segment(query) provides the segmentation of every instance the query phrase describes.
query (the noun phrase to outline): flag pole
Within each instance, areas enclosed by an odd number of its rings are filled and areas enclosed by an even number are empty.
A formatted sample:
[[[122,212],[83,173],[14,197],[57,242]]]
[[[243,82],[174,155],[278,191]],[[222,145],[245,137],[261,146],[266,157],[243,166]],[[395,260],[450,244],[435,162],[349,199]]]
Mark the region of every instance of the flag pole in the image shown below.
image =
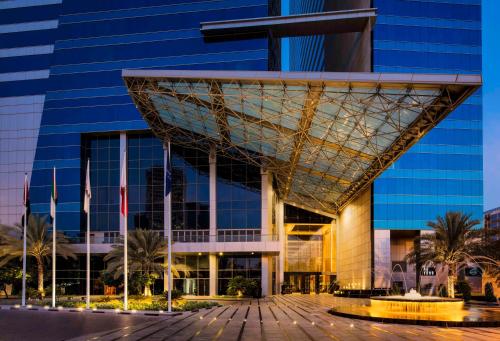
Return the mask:
[[[168,312],[172,312],[172,292],[173,288],[172,273],[172,248],[171,217],[171,189],[166,195],[167,204],[168,212],[166,215],[167,219],[166,218],[167,234],[167,254],[168,262],[167,267],[168,273]],[[167,143],[167,154],[166,167],[170,167],[170,140]],[[165,169],[165,173],[169,171],[168,169]],[[164,180],[167,181],[167,179]]]
[[[124,310],[128,310],[128,235],[127,237],[128,233],[127,214],[124,217],[124,230],[125,228],[124,235]]]
[[[53,201],[53,214],[54,212],[53,221],[53,236],[52,244],[53,242],[52,255],[52,307],[55,308],[56,304],[56,232],[56,194],[56,170],[54,166],[53,173],[53,192],[51,200]]]
[[[25,173],[24,196],[24,216],[23,239],[23,262],[22,267],[23,265],[22,274],[22,306],[26,306],[26,273],[27,241],[27,204],[28,196],[27,177],[27,173]]]
[[[87,215],[87,221],[86,242],[86,253],[87,251],[86,260],[86,310],[90,309],[90,157],[87,164],[87,171],[85,192],[85,196]]]
[[[121,180],[121,194],[122,198],[121,203],[121,209],[123,217],[124,225],[124,255],[123,253],[124,261],[124,305],[123,303],[124,310],[128,310],[128,220],[128,204],[127,181],[127,160],[126,149],[124,152],[122,169]]]

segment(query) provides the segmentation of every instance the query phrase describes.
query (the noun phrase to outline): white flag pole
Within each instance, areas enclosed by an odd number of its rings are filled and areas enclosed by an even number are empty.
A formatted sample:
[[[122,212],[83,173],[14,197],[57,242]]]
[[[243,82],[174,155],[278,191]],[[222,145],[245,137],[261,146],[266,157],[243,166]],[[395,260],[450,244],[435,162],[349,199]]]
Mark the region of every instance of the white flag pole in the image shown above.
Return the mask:
[[[128,204],[127,181],[127,161],[126,150],[124,153],[122,169],[122,178],[121,182],[122,192],[122,198],[121,202],[122,206],[122,210],[124,221],[124,283],[124,310],[128,310],[128,220]]]
[[[85,194],[87,217],[86,245],[86,253],[87,251],[86,260],[86,309],[90,309],[90,158],[88,159],[87,168]]]
[[[124,218],[124,225],[125,229],[124,234],[124,310],[128,310],[128,236],[128,232],[127,215],[125,215]]]
[[[27,175],[25,172],[24,195],[24,216],[23,239],[23,262],[22,267],[23,265],[22,272],[22,306],[26,306],[26,268],[27,246],[27,204],[28,197],[27,179]]]
[[[172,292],[173,288],[172,273],[172,236],[171,229],[172,231],[171,224],[171,189],[166,197],[167,203],[168,211],[166,215],[167,237],[167,243],[168,271],[168,312],[172,312]],[[170,160],[170,140],[167,143],[167,156]],[[170,163],[169,160],[166,160],[166,167],[168,167]],[[167,171],[167,169],[164,170]]]
[[[53,236],[52,244],[53,242],[52,255],[52,307],[55,308],[56,304],[56,232],[56,201],[55,203],[56,197],[56,170],[54,166],[53,175],[53,194],[51,198],[53,202],[53,214],[54,212],[53,221]]]

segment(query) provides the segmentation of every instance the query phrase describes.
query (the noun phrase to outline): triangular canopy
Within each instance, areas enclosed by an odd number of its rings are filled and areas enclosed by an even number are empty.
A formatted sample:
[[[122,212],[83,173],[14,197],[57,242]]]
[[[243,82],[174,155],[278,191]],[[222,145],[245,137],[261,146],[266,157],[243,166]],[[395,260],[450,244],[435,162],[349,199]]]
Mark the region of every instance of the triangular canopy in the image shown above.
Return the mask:
[[[155,135],[165,140],[207,150],[215,146],[219,153],[263,166],[273,174],[278,193],[285,201],[309,208],[335,214],[372,182],[378,175],[459,105],[481,85],[481,77],[477,75],[436,75],[414,74],[347,73],[248,72],[235,71],[123,70],[123,77],[133,100]]]

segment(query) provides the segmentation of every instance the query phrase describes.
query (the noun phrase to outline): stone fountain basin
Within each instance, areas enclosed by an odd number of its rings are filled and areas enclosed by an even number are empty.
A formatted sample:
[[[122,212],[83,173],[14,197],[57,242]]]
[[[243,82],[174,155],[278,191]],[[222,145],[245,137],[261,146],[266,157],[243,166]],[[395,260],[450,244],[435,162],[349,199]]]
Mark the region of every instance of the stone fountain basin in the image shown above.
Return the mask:
[[[409,302],[420,302],[424,303],[429,302],[427,303],[433,302],[431,303],[444,302],[463,302],[463,300],[461,299],[455,298],[451,298],[432,296],[425,296],[417,298],[411,298],[403,296],[373,296],[369,298],[372,300],[386,301]]]

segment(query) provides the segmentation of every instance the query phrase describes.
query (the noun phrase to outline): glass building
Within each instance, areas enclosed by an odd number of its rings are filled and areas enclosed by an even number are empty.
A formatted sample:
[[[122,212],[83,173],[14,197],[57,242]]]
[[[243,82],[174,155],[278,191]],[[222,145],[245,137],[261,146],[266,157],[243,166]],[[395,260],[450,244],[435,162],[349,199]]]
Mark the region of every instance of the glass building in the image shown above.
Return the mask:
[[[92,183],[91,236],[93,255],[93,293],[105,292],[98,273],[105,267],[102,257],[125,231],[119,197],[120,175],[126,153],[129,197],[128,229],[145,228],[166,235],[166,210],[170,210],[175,263],[184,269],[174,281],[175,287],[190,295],[224,295],[229,279],[239,275],[259,281],[264,295],[286,290],[305,292],[327,290],[336,279],[344,289],[367,289],[393,286],[389,274],[396,264],[416,283],[416,270],[402,262],[416,235],[426,228],[426,222],[453,209],[482,218],[482,111],[478,77],[481,72],[481,0],[441,1],[230,0],[210,1],[151,0],[131,1],[12,0],[0,4],[0,224],[14,224],[21,220],[24,173],[29,173],[31,213],[45,215],[49,212],[52,169],[56,167],[58,189],[57,228],[71,238],[78,253],[84,253],[86,223],[83,200],[87,159]],[[60,263],[67,292],[84,291],[84,262]],[[165,145],[171,140],[171,208],[164,201],[165,175]],[[433,124],[423,125],[423,112],[435,113]],[[399,123],[389,122],[387,117],[397,112]],[[407,135],[411,127],[420,124],[419,133]],[[394,148],[406,133],[408,142]],[[158,281],[156,291],[163,290],[163,281]],[[328,72],[350,73],[342,77]],[[405,78],[408,74],[425,76]]]

